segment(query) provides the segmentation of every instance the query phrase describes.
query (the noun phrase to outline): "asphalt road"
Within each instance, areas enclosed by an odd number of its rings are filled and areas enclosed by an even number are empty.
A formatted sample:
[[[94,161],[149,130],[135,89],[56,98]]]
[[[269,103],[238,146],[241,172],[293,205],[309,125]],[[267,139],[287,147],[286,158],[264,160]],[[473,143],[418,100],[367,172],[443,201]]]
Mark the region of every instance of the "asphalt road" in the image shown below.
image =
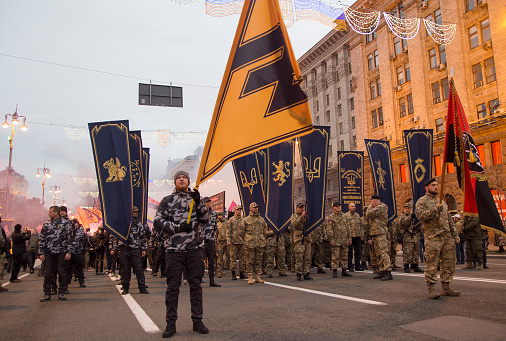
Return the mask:
[[[438,300],[428,300],[423,274],[408,274],[393,271],[394,280],[385,282],[373,279],[370,271],[352,273],[354,277],[333,279],[330,272],[319,274],[313,269],[313,281],[297,282],[295,274],[291,273],[286,277],[274,276],[271,280],[264,275],[265,284],[248,285],[244,280],[231,281],[230,272],[216,282],[222,284],[222,288],[209,288],[207,276],[204,285],[204,322],[211,332],[205,336],[192,332],[188,285],[181,287],[177,332],[172,339],[177,340],[412,340],[506,340],[506,316],[502,305],[506,300],[506,256],[491,254],[488,261],[490,270],[462,270],[463,265],[458,265],[452,288],[462,292],[461,297],[442,297]],[[22,282],[5,284],[9,291],[0,294],[0,340],[144,340],[161,339],[165,324],[165,281],[147,275],[150,295],[139,295],[135,285],[131,285],[130,295],[122,296],[110,276],[97,276],[92,272],[85,272],[87,288],[79,288],[75,282],[71,284],[67,301],[38,302],[42,295],[42,278],[21,272]],[[132,311],[125,299],[132,305],[139,305]]]

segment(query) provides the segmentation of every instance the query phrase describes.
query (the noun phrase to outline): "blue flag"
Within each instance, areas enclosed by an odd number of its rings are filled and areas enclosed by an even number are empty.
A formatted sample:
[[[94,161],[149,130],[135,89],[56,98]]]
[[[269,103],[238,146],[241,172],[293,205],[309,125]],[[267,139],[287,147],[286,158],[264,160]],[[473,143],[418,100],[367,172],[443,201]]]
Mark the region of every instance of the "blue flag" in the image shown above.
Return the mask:
[[[89,123],[89,128],[97,176],[100,197],[102,205],[103,225],[106,230],[123,241],[127,240],[133,218],[132,213],[133,202],[131,166],[130,158],[129,137],[129,124],[126,119],[125,121],[113,121],[107,122]]]
[[[147,221],[147,217],[148,197],[149,171],[150,155],[149,151],[151,150],[148,148],[142,148],[142,168],[143,172],[144,188],[144,205],[143,209],[142,207],[144,220],[142,222],[144,225]]]
[[[260,178],[263,190],[264,196],[264,200],[265,202],[265,197],[267,190],[267,182],[268,178],[267,171],[268,173],[267,158],[267,149],[264,149],[260,150],[255,153],[257,158],[259,169]]]
[[[364,151],[338,151],[337,157],[338,159],[338,179],[340,179],[339,201],[342,206],[342,212],[346,213],[349,209],[348,205],[352,203],[356,204],[356,211],[359,215],[363,215],[364,197],[363,195],[364,185],[363,171],[364,167]]]
[[[299,145],[303,169],[306,198],[307,225],[303,235],[308,235],[325,220],[325,201],[327,178],[328,148],[329,142],[330,127],[318,126],[314,126],[314,132],[308,135],[303,136],[299,138]]]
[[[252,202],[256,202],[259,206],[259,212],[263,217],[265,214],[265,199],[264,190],[262,184],[260,171],[256,153],[253,153],[232,161],[235,176],[243,209],[246,215],[249,215],[249,206]]]
[[[293,183],[294,179],[293,175],[294,143],[293,141],[284,142],[267,149],[268,180],[267,184],[266,205],[266,210],[265,219],[268,225],[279,235],[290,223],[290,219],[293,213]]]
[[[371,165],[376,192],[380,197],[382,202],[388,206],[388,218],[390,224],[397,216],[396,199],[392,165],[391,158],[391,154],[389,142],[384,140],[375,140],[365,139],[365,142]]]
[[[130,159],[131,163],[132,189],[133,199],[133,205],[137,207],[140,211],[139,214],[138,219],[141,223],[145,220],[143,209],[145,206],[145,185],[143,177],[142,160],[142,144],[141,131],[130,131],[129,134]]]
[[[433,129],[422,129],[420,130],[404,130],[405,142],[406,144],[409,168],[413,199],[413,213],[415,213],[415,206],[417,201],[420,197],[424,196],[426,192],[424,186],[425,181],[432,177],[433,136]],[[420,228],[421,224],[416,218],[415,221],[415,229]]]

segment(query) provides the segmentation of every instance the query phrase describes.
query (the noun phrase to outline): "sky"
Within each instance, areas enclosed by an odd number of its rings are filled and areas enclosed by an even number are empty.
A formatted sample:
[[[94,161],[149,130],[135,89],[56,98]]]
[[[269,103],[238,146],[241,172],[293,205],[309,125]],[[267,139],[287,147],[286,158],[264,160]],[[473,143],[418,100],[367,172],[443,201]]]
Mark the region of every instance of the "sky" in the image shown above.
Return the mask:
[[[41,178],[34,177],[38,169],[45,166],[51,170],[52,178],[46,180],[45,201],[51,205],[54,197],[47,190],[52,186],[60,186],[62,191],[57,198],[71,207],[82,203],[78,192],[98,191],[92,184],[76,185],[74,177],[96,178],[89,134],[78,140],[69,140],[64,131],[64,126],[85,127],[91,122],[129,119],[130,130],[170,130],[176,133],[201,132],[207,134],[215,103],[240,15],[213,17],[206,15],[203,1],[187,6],[179,6],[167,0],[99,0],[79,1],[57,0],[0,1],[0,115],[13,114],[18,104],[18,114],[26,116],[27,132],[16,131],[13,141],[12,167],[29,181],[28,197],[42,198]],[[151,81],[156,84],[183,86],[184,108],[138,106],[138,84]],[[171,143],[166,149],[156,142],[143,143],[151,152],[150,179],[162,179],[166,172],[167,160],[181,158],[191,154],[200,145],[198,140],[192,139],[184,143]],[[330,31],[329,27],[317,22],[300,21],[287,28],[297,59]],[[239,204],[239,198],[231,163],[214,177],[221,182],[203,183],[200,189],[202,195],[211,195],[225,190],[227,207],[232,200]],[[8,167],[10,129],[0,128],[0,171]],[[169,189],[152,185],[153,199],[160,200]]]

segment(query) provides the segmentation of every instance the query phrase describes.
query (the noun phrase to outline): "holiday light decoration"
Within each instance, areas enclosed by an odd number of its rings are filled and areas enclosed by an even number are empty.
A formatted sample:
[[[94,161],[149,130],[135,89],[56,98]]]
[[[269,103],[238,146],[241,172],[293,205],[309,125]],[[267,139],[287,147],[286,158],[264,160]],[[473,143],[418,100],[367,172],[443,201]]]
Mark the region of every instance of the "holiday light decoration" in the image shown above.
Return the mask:
[[[89,195],[94,198],[97,198],[99,193],[98,191],[96,192],[89,192]]]
[[[97,186],[98,184],[98,182],[96,178],[88,178],[89,183],[92,185]]]
[[[88,128],[83,127],[65,126],[64,127],[64,131],[67,137],[72,140],[81,140],[88,132]]]
[[[426,27],[427,31],[434,41],[439,44],[447,44],[454,40],[457,24],[449,24],[441,25],[427,19],[423,19],[425,27]]]
[[[170,2],[177,5],[183,6],[190,5],[196,2],[196,0],[167,0]]]
[[[373,11],[365,9],[356,10],[351,7],[344,7],[345,9],[344,13],[349,26],[355,31],[360,34],[369,34],[375,31],[378,27],[381,15],[381,12],[377,11]]]
[[[88,179],[87,178],[83,178],[73,177],[74,182],[78,185],[84,185],[87,181]]]
[[[84,198],[88,196],[89,194],[89,192],[87,191],[80,191],[78,192],[80,197]]]
[[[160,179],[154,179],[153,181],[155,185],[155,186],[159,187],[163,186],[166,182],[166,180],[164,179],[158,180]]]
[[[420,18],[399,18],[389,13],[383,12],[383,15],[391,31],[397,36],[402,39],[410,39],[414,38],[417,34],[419,30],[420,24]]]

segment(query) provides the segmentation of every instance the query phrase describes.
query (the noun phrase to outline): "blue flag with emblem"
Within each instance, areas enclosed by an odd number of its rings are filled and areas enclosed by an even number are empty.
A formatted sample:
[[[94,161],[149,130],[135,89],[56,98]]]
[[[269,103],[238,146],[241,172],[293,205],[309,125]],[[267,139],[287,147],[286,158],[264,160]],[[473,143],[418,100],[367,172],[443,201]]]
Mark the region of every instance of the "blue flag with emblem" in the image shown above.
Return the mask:
[[[115,121],[89,123],[89,128],[97,176],[100,199],[102,204],[103,225],[106,230],[121,240],[126,241],[128,237],[133,218],[132,217],[133,198],[129,138],[129,124],[127,120]]]
[[[133,205],[139,209],[138,221],[143,222],[145,218],[144,215],[145,213],[143,209],[145,205],[145,185],[143,177],[142,150],[142,144],[141,131],[129,131],[129,136],[130,158],[131,166]]]
[[[305,236],[310,233],[324,221],[325,217],[325,201],[327,178],[328,148],[329,142],[330,127],[325,126],[314,126],[314,132],[308,135],[303,136],[299,138],[299,147],[301,156],[303,172],[306,198],[307,224],[304,233]]]
[[[404,130],[405,141],[406,145],[413,199],[412,207],[413,209],[413,213],[415,213],[415,206],[417,201],[420,197],[424,196],[426,192],[424,186],[425,181],[432,177],[433,136],[433,129],[421,129],[419,130]],[[421,223],[416,218],[414,224],[415,230],[421,227]]]
[[[356,211],[359,215],[363,215],[364,198],[363,194],[364,186],[363,168],[364,169],[364,151],[338,151],[337,157],[338,161],[338,178],[340,182],[339,201],[342,206],[342,212],[345,213],[349,211],[349,204],[354,203],[356,206]]]
[[[265,219],[268,225],[279,235],[290,223],[290,219],[293,213],[293,186],[294,178],[293,174],[294,152],[294,141],[292,140],[267,148],[267,174],[268,178],[267,182],[266,207]]]
[[[264,203],[265,201],[265,197],[266,193],[268,176],[267,175],[268,170],[267,163],[267,149],[263,149],[256,152],[255,153],[257,158],[259,169],[260,180],[262,185],[264,197]]]
[[[149,215],[147,214],[148,202],[148,195],[149,173],[149,169],[150,157],[149,148],[142,148],[142,169],[143,173],[144,189],[144,205],[142,209],[143,213],[143,218],[142,222],[144,225],[147,221],[147,217]]]
[[[391,223],[397,216],[396,198],[392,164],[391,159],[391,154],[389,142],[385,140],[375,140],[365,139],[365,142],[371,165],[376,192],[380,197],[382,202],[388,206],[388,222]]]
[[[249,206],[252,202],[256,202],[259,206],[259,212],[263,217],[265,214],[265,199],[264,190],[261,181],[261,177],[259,169],[259,165],[256,153],[253,153],[232,161],[235,176],[243,209],[246,215],[249,215]]]

